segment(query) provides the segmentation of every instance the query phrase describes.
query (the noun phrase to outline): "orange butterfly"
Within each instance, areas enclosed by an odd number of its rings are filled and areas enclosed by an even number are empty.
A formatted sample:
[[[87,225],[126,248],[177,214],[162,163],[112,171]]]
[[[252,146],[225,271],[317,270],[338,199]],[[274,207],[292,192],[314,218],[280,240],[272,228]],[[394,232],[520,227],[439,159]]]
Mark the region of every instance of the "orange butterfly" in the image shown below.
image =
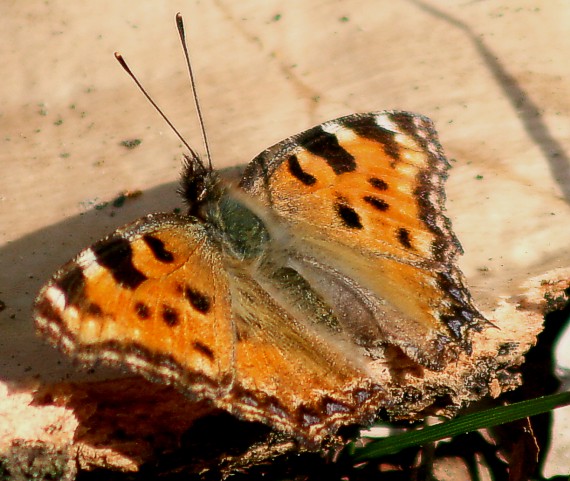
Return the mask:
[[[343,425],[370,422],[387,397],[377,373],[387,363],[386,348],[398,349],[410,359],[431,370],[441,370],[462,352],[470,353],[470,331],[478,331],[488,324],[473,304],[454,260],[462,250],[444,214],[444,182],[448,166],[430,119],[412,113],[387,111],[352,115],[329,121],[281,142],[261,153],[248,165],[238,186],[226,181],[220,173],[204,165],[195,153],[187,157],[181,188],[189,209],[188,214],[151,214],[124,227],[86,249],[59,270],[41,290],[34,305],[37,330],[55,346],[84,363],[102,362],[125,367],[154,381],[171,384],[193,399],[205,398],[243,419],[261,421],[307,442],[318,443]]]

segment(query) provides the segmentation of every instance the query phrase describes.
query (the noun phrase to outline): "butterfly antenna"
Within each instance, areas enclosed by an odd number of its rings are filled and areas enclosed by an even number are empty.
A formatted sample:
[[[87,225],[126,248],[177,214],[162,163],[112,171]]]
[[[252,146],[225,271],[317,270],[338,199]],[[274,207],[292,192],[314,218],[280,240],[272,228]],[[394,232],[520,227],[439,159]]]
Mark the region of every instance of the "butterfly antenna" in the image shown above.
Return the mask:
[[[115,51],[115,56],[117,60],[122,67],[127,73],[134,81],[140,90],[155,109],[161,116],[186,147],[194,158],[199,159],[198,155],[195,151],[187,142],[176,128],[160,108],[151,97],[130,69],[121,54]]]
[[[207,137],[200,105],[198,98],[194,76],[186,40],[186,37],[183,20],[181,13],[176,13],[176,22],[187,65],[193,97],[202,135],[203,143],[205,148],[209,169],[212,170],[212,163],[208,140]]]

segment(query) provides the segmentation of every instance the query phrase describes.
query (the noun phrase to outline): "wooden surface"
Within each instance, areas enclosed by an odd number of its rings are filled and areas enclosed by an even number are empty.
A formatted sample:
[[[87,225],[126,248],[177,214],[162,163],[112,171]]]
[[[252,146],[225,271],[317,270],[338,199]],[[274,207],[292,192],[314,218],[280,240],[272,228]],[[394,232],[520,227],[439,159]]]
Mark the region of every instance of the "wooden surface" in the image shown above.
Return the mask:
[[[445,151],[454,160],[447,189],[449,215],[467,254],[460,261],[474,295],[484,310],[492,309],[501,297],[517,294],[520,284],[555,268],[568,267],[570,256],[570,69],[569,4],[563,1],[451,2],[442,0],[282,2],[84,1],[73,2],[31,0],[0,5],[2,70],[0,176],[0,297],[7,307],[0,314],[0,376],[10,391],[24,391],[38,381],[91,378],[36,338],[30,314],[31,302],[42,283],[60,265],[84,247],[120,225],[147,212],[165,210],[181,205],[175,193],[182,152],[181,144],[143,98],[112,56],[119,49],[141,80],[192,145],[201,148],[185,67],[174,24],[174,14],[179,10],[185,16],[205,121],[216,167],[242,164],[273,143],[322,121],[354,112],[387,109],[408,110],[425,114],[436,122]],[[567,472],[570,466],[568,434],[557,428],[549,475]],[[119,208],[92,209],[96,204],[114,199],[120,191],[140,189],[144,194]],[[136,137],[143,143],[130,151],[119,143]],[[568,423],[568,409],[556,415]],[[570,365],[568,353],[561,361]]]

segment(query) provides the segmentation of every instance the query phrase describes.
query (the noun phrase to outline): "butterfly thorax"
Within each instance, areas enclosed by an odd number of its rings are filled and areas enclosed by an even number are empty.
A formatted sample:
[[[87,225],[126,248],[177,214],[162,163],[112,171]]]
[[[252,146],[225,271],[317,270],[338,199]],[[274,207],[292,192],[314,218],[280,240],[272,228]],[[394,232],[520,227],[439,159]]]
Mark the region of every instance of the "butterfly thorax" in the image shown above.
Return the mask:
[[[232,195],[232,189],[229,183],[222,178],[217,171],[205,167],[198,157],[187,157],[182,177],[181,192],[189,208],[187,214],[200,220],[209,228],[211,236],[218,241],[225,252],[242,261],[258,257],[264,251],[264,247],[269,240],[269,234],[262,220],[238,198]]]

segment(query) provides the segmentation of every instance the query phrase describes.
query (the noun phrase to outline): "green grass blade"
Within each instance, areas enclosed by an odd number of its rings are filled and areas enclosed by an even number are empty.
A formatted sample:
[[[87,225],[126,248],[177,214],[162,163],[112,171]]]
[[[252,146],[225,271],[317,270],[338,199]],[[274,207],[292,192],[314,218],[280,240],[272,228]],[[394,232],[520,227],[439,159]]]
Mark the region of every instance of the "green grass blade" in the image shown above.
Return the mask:
[[[495,426],[543,413],[559,407],[570,405],[570,392],[565,392],[507,405],[468,414],[446,422],[419,430],[412,431],[371,442],[364,447],[354,449],[354,460],[361,461],[375,459],[385,455],[394,454],[405,448],[421,445],[484,428]]]

